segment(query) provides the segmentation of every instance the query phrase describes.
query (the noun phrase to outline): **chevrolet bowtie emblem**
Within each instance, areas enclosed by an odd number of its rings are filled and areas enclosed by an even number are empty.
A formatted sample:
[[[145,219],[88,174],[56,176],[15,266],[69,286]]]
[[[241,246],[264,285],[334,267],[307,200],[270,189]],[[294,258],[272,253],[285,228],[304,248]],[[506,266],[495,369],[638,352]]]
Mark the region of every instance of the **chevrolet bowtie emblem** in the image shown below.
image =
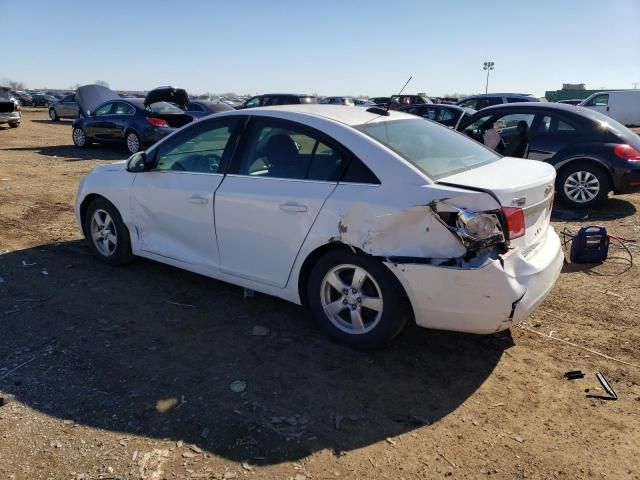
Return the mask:
[[[526,197],[520,197],[518,198],[513,198],[511,202],[512,207],[513,206],[520,207],[525,205],[526,203]]]

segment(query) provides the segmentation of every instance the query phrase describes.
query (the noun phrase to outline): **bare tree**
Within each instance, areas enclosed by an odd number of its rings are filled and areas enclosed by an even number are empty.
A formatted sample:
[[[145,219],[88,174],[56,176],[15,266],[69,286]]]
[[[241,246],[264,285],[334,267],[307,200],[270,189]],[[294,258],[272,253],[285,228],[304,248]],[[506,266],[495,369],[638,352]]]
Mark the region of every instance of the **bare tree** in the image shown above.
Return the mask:
[[[109,88],[109,83],[103,80],[96,80],[94,83],[97,85],[103,86]]]
[[[7,85],[13,90],[23,90],[27,87],[26,86],[24,82],[16,81],[6,78],[4,78],[0,81],[0,85]]]

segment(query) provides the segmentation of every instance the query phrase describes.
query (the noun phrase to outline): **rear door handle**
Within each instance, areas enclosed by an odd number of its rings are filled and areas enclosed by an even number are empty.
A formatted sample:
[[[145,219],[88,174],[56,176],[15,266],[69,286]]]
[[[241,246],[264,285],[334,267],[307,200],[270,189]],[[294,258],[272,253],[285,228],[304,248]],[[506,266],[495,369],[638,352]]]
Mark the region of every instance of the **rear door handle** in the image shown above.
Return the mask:
[[[208,203],[208,199],[205,197],[198,195],[193,195],[187,198],[190,203],[196,204],[203,205]]]
[[[280,209],[287,212],[294,213],[303,213],[308,211],[307,206],[298,204],[296,203],[285,203],[280,205]]]

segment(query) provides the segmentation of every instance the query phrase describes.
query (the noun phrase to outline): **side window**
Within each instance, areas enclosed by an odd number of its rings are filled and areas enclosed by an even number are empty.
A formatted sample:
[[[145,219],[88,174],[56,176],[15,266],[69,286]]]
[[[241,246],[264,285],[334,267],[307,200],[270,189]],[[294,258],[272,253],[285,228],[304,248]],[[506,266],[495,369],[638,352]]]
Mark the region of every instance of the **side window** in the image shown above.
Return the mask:
[[[119,115],[132,115],[135,113],[135,109],[131,105],[121,102],[117,102],[115,108],[115,109],[112,114]]]
[[[464,129],[464,133],[475,140],[483,143],[483,136],[486,130],[490,129],[494,123],[495,115],[487,115],[480,118],[468,126]]]
[[[261,97],[255,97],[251,99],[247,101],[248,102],[244,105],[248,108],[251,108],[260,106],[260,101]]]
[[[62,101],[64,103],[71,103],[75,102],[75,95],[69,95],[65,97],[64,97]]]
[[[535,114],[525,114],[519,113],[517,114],[508,114],[496,119],[494,123],[497,123],[499,129],[503,130],[507,130],[516,129],[520,123],[524,121],[527,125],[527,129],[531,127]]]
[[[326,181],[336,181],[343,162],[343,155],[326,141],[314,132],[303,127],[266,119],[254,120],[246,135],[246,140],[239,164],[236,169],[238,174],[261,177],[270,177],[292,179],[302,179]]]
[[[458,104],[463,107],[478,110],[478,109],[476,106],[476,99],[470,99],[465,101],[461,102],[463,103]]]
[[[558,133],[569,133],[577,131],[573,126],[561,120],[556,117],[552,117],[547,115],[543,117],[537,129],[537,133],[549,134]]]
[[[448,110],[444,108],[440,108],[435,110],[435,120],[439,122],[444,121],[452,120],[453,118],[453,114]]]
[[[371,170],[360,160],[357,158],[353,157],[341,181],[343,182],[372,184],[379,185],[381,182]]]
[[[523,102],[527,100],[521,99],[523,98],[513,97],[507,97],[507,103],[514,103]]]
[[[195,112],[203,112],[204,110],[201,106],[196,104],[190,103],[188,107],[188,111]]]
[[[205,122],[186,130],[161,146],[158,151],[155,171],[171,171],[201,173],[218,173],[223,159],[225,155],[231,137],[237,120],[233,118],[228,119]]]
[[[113,102],[109,102],[109,103],[103,105],[94,111],[96,117],[102,116],[109,115],[113,106]]]
[[[607,94],[601,94],[595,96],[584,105],[587,106],[607,106],[608,104],[609,95]]]

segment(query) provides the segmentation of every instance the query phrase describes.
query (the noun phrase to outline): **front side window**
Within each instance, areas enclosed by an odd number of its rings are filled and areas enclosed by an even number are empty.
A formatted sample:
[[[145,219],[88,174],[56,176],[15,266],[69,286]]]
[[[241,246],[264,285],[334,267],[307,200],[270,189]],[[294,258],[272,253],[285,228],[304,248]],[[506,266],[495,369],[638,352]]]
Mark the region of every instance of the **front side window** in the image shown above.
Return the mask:
[[[65,103],[71,103],[75,102],[75,94],[71,95],[69,95],[63,98],[62,102]]]
[[[417,119],[403,119],[364,124],[355,128],[386,146],[414,165],[433,180],[471,169],[494,161],[500,158],[496,153],[443,126]]]
[[[305,180],[336,181],[341,170],[344,156],[326,140],[303,126],[275,121],[268,119],[259,119],[253,121],[246,134],[246,141],[236,173],[243,175]]]
[[[260,105],[260,97],[254,97],[246,102],[245,107],[248,108],[259,107]]]
[[[103,105],[94,111],[96,117],[102,116],[109,115],[113,106],[113,105],[112,101],[108,103]]]
[[[595,96],[584,105],[586,106],[608,106],[609,95],[607,94],[600,94]]]
[[[160,146],[157,155],[155,171],[171,171],[201,173],[219,173],[221,164],[230,142],[236,122],[236,118],[229,118],[199,124],[173,137],[168,141]]]

